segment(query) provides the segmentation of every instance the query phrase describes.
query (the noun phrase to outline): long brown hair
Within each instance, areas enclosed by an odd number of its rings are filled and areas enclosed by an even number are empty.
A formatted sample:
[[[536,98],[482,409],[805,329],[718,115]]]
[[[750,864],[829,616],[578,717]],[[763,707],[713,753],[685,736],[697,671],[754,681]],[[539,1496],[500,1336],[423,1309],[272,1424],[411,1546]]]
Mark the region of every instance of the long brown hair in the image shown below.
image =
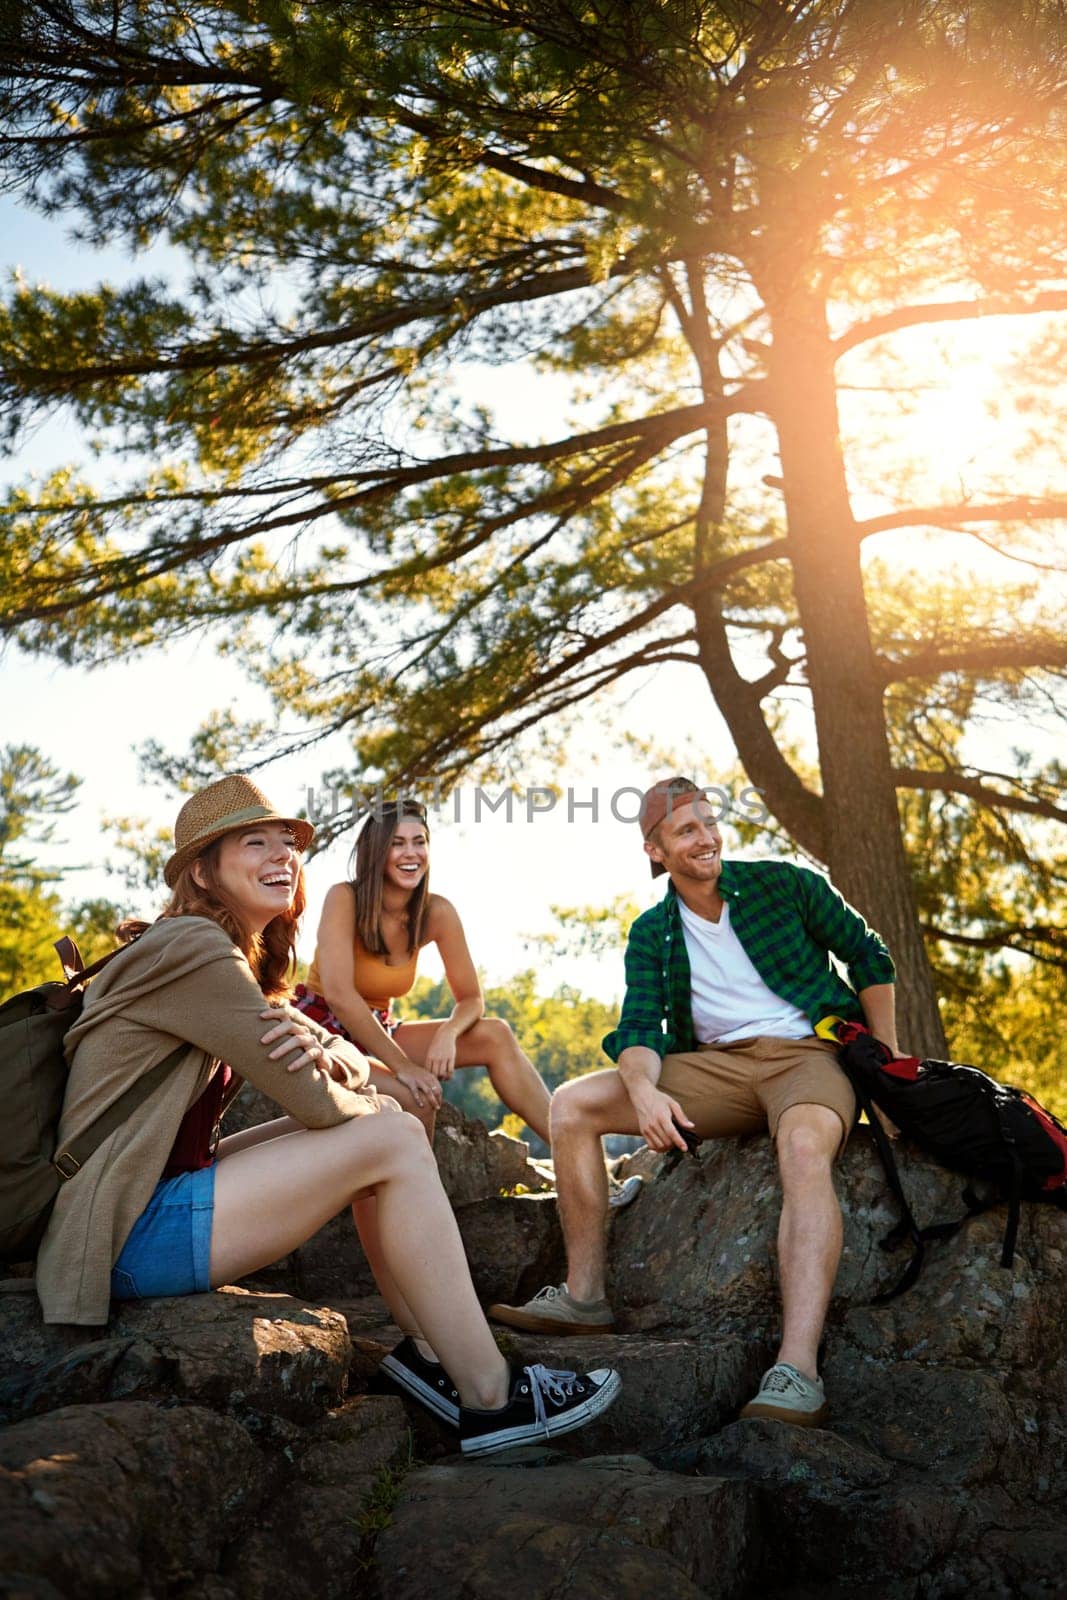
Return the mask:
[[[388,954],[382,923],[385,866],[397,825],[407,817],[412,817],[421,823],[429,840],[429,831],[423,807],[417,801],[389,802],[369,814],[358,837],[353,853],[352,864],[356,928],[360,940],[368,952],[380,955]],[[406,905],[408,953],[413,954],[419,949],[429,898],[429,870],[411,893]]]
[[[178,873],[170,898],[157,920],[193,915],[206,917],[219,925],[245,957],[265,997],[274,1002],[287,997],[296,962],[295,945],[298,926],[306,904],[306,897],[303,865],[298,868],[294,895],[287,910],[271,920],[261,934],[248,929],[235,902],[220,885],[218,879],[218,861],[222,839],[216,839]],[[116,929],[117,936],[126,943],[143,932],[151,924],[129,918]],[[198,862],[206,883],[202,886],[193,874]]]

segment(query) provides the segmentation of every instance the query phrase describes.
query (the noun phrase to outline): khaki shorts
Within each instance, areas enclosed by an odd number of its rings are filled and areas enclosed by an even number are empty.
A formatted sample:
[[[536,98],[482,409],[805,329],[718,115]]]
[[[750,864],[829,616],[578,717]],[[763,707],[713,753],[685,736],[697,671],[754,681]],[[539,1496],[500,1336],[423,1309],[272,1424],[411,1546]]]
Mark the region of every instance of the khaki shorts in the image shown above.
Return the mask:
[[[842,1123],[841,1151],[853,1124],[856,1097],[838,1061],[836,1045],[813,1036],[797,1040],[760,1036],[721,1045],[700,1046],[696,1051],[665,1056],[658,1087],[680,1103],[702,1138],[742,1136],[769,1128],[773,1139],[782,1114],[793,1105],[810,1104],[825,1106],[837,1113]]]

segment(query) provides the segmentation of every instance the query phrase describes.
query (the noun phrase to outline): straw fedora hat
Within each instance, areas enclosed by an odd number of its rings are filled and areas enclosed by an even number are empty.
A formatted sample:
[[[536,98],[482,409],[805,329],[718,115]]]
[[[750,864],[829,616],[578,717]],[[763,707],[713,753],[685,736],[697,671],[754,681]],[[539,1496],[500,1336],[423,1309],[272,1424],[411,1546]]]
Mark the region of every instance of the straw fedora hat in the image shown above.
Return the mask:
[[[224,777],[195,794],[183,805],[176,820],[174,832],[175,850],[162,870],[167,887],[173,887],[181,871],[209,845],[227,833],[252,826],[259,822],[282,822],[293,830],[296,848],[304,852],[315,837],[315,829],[309,821],[280,815],[257,785],[243,773]]]

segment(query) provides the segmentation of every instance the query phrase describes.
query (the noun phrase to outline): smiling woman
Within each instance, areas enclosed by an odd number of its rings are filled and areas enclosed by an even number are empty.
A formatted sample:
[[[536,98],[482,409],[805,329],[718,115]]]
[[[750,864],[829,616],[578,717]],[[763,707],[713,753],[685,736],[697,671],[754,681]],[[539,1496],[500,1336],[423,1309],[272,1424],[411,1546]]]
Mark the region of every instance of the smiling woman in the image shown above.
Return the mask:
[[[354,853],[354,880],[332,886],[326,897],[307,985],[297,987],[297,1006],[327,1028],[350,1039],[374,1056],[370,1082],[419,1117],[431,1138],[442,1085],[459,1068],[484,1065],[499,1098],[548,1144],[549,1091],[504,1020],[484,1017],[484,998],[460,918],[450,901],[429,891],[429,829],[424,809],[411,800],[380,806],[364,823]],[[455,1003],[450,1017],[437,1021],[402,1022],[394,1015],[393,1002],[413,988],[420,948],[436,945]]]
[[[242,908],[250,927],[260,923],[266,928],[273,919],[290,911],[299,879],[300,864],[296,839],[291,825],[269,823],[248,831],[227,835],[191,864],[190,871],[197,884]]]
[[[460,1426],[462,1450],[483,1455],[527,1437],[575,1428],[612,1402],[619,1379],[607,1370],[585,1376],[529,1368],[513,1379],[478,1306],[455,1221],[420,1126],[369,1085],[369,1064],[359,1049],[284,1004],[304,892],[301,853],[315,836],[308,821],[280,815],[250,779],[234,774],[188,799],[175,824],[175,847],[163,871],[172,897],[156,923],[126,926],[132,948],[112,962],[90,987],[82,1015],[67,1034],[70,1074],[58,1135],[64,1147],[86,1133],[129,1086],[175,1055],[160,1084],[97,1148],[61,1189],[38,1254],[37,1285],[47,1322],[106,1323],[109,1301],[200,1292],[245,1276],[290,1251],[348,1204],[391,1312],[407,1337],[384,1363],[390,1377],[442,1419]],[[219,1141],[217,1123],[243,1077],[265,1091],[288,1116]]]

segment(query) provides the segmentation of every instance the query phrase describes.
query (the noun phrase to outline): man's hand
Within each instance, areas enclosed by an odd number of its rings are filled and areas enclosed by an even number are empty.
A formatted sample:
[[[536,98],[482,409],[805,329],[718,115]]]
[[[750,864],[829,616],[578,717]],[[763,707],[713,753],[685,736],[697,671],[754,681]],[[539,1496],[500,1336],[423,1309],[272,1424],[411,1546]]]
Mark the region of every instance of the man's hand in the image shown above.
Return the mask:
[[[674,1125],[675,1121],[682,1127],[692,1129],[694,1125],[677,1102],[659,1089],[650,1086],[639,1097],[639,1103],[635,1102],[635,1111],[638,1118],[640,1133],[652,1150],[662,1153],[675,1148],[686,1154],[688,1148],[678,1128]]]

